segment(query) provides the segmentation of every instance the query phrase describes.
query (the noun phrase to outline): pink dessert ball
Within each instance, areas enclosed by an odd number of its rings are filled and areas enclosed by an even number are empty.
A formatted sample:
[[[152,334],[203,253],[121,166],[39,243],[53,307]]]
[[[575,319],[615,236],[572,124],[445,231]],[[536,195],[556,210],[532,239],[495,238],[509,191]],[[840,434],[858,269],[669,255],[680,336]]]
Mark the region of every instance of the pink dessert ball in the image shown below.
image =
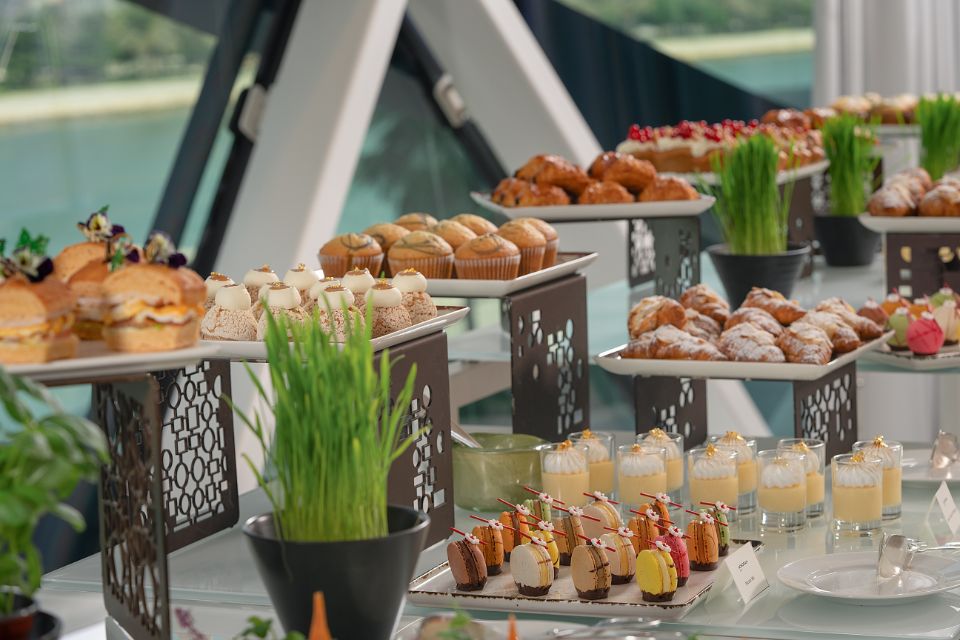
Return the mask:
[[[909,324],[906,335],[909,349],[916,355],[934,355],[940,350],[944,343],[945,337],[944,332],[929,312],[924,312],[920,317]]]

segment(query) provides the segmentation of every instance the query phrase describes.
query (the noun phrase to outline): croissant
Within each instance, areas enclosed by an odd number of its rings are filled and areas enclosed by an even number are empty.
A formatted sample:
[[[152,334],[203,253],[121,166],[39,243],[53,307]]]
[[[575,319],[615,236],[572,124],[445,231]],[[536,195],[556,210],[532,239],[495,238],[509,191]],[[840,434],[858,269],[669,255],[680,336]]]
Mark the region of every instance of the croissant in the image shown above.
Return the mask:
[[[645,333],[638,338],[630,342],[620,355],[624,358],[712,361],[725,360],[724,355],[711,343],[691,335],[671,325],[664,325],[651,332]]]
[[[822,301],[815,307],[815,311],[827,311],[836,314],[842,321],[853,329],[861,340],[873,340],[883,335],[885,325],[881,325],[868,318],[856,313],[853,307],[840,298],[834,297]]]
[[[743,307],[732,313],[724,326],[725,329],[730,329],[742,323],[749,323],[777,337],[783,332],[783,326],[769,313],[762,309],[754,307]]]
[[[823,330],[830,340],[834,351],[841,353],[852,351],[860,346],[861,342],[856,332],[841,319],[837,314],[826,311],[813,311],[807,313],[799,322],[813,325]]]
[[[639,193],[656,179],[656,169],[650,161],[638,159],[631,155],[612,151],[608,151],[597,157],[590,167],[589,174],[592,178],[601,181],[612,181],[618,183],[633,193]]]
[[[634,198],[627,189],[617,182],[609,181],[602,181],[598,182],[594,182],[583,190],[578,199],[578,204],[600,204],[623,203],[634,202]]]
[[[708,341],[713,341],[721,335],[721,325],[712,318],[692,308],[685,309],[686,322],[683,329],[695,337],[704,339]]]
[[[592,181],[582,169],[562,158],[552,157],[544,161],[540,169],[536,174],[533,180],[536,184],[557,186],[574,195],[579,195]]]
[[[706,284],[699,284],[685,289],[680,298],[680,302],[684,307],[694,309],[703,314],[710,317],[722,326],[726,323],[730,315],[729,304]]]
[[[750,323],[741,323],[723,332],[720,337],[717,344],[721,352],[730,360],[745,362],[764,362],[781,363],[786,361],[783,351],[778,347],[774,336]]]
[[[741,307],[754,307],[762,309],[768,312],[779,322],[785,326],[789,325],[802,317],[807,312],[795,302],[787,299],[780,293],[769,289],[754,287],[748,294]]]
[[[671,324],[678,328],[683,328],[686,322],[685,310],[679,303],[663,296],[652,296],[643,299],[631,309],[628,318],[628,332],[632,339],[638,338],[641,334],[654,330],[663,325]]]
[[[828,336],[822,329],[803,322],[795,322],[784,330],[783,334],[777,339],[777,344],[783,351],[788,362],[806,364],[824,365],[830,361],[832,354],[832,344]]]

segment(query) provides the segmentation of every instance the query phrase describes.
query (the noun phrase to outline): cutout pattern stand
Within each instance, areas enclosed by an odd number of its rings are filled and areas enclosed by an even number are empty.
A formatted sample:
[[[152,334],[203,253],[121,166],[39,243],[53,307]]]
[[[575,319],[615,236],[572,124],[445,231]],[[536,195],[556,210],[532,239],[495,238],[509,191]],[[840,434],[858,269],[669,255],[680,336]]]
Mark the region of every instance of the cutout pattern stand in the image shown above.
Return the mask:
[[[700,226],[699,217],[660,218],[647,220],[637,219],[629,221],[628,246],[628,280],[631,288],[653,280],[656,294],[677,297],[686,288],[700,282]]]
[[[789,210],[788,219],[788,238],[790,242],[806,244],[812,246],[815,239],[814,216],[819,212],[825,210],[828,202],[828,185],[825,172],[802,178],[794,182],[792,199]],[[807,277],[811,275],[813,270],[813,253],[806,258],[800,277]],[[786,185],[781,185],[780,189],[782,197]]]
[[[550,441],[561,439],[571,432],[581,430],[589,424],[589,355],[587,339],[586,278],[582,274],[569,277],[516,293],[504,299],[504,309],[510,328],[511,368],[514,432],[532,434]]]
[[[636,424],[636,433],[643,433],[657,426],[668,432],[681,433],[684,437],[685,448],[689,449],[706,441],[707,429],[706,380],[669,377],[650,377],[634,376],[634,392]]]
[[[909,298],[914,298],[932,294],[945,285],[960,291],[960,234],[910,234],[892,233],[885,235],[885,265],[886,285],[889,290],[894,290]]]
[[[449,537],[449,527],[454,526],[453,476],[450,399],[446,333],[440,332],[392,348],[388,351],[393,364],[392,389],[394,395],[401,390],[413,364],[417,366],[416,380],[404,437],[426,427],[427,429],[402,456],[395,461],[388,479],[388,502],[421,509],[430,515],[431,523],[426,545],[430,545]],[[383,354],[378,354],[376,358],[378,365]]]

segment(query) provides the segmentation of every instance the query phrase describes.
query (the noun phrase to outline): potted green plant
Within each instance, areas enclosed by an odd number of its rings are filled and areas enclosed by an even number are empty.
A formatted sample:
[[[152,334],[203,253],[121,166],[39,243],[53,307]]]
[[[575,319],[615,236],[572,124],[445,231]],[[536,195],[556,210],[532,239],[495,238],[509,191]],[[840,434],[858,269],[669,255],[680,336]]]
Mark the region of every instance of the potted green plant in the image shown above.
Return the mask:
[[[916,111],[916,118],[921,130],[921,164],[927,171],[933,180],[939,180],[945,173],[957,168],[960,163],[960,102],[952,95],[942,94],[932,98],[924,97],[919,101]]]
[[[369,314],[366,323],[348,322],[346,342],[338,346],[317,322],[294,323],[268,315],[266,341],[272,390],[268,392],[248,366],[247,370],[276,426],[269,447],[261,415],[238,412],[264,448],[269,475],[261,474],[247,458],[274,511],[249,519],[243,527],[260,573],[282,625],[288,631],[308,632],[315,592],[324,592],[332,635],[343,640],[354,638],[374,640],[390,638],[428,529],[429,516],[411,508],[387,504],[387,481],[392,463],[409,447],[420,432],[403,437],[417,370],[413,366],[399,394],[391,394],[392,363],[388,352],[381,354],[379,371],[375,368]]]
[[[820,215],[814,218],[815,234],[827,264],[833,266],[861,266],[871,264],[878,251],[881,235],[864,227],[856,217],[865,211],[867,198],[874,186],[874,174],[880,158],[876,151],[877,139],[874,126],[851,114],[844,114],[825,121],[821,129],[825,152],[830,164],[828,169],[829,183],[829,210],[826,215]]]
[[[39,610],[33,598],[41,583],[42,563],[39,551],[33,541],[34,532],[41,517],[50,514],[65,521],[79,531],[85,527],[83,516],[65,502],[80,480],[94,481],[107,457],[106,443],[102,430],[86,419],[67,414],[46,388],[27,379],[11,375],[0,366],[0,398],[7,417],[0,425],[0,639],[13,640],[24,638],[56,638],[59,634],[59,623],[53,616]]]
[[[707,250],[716,268],[730,302],[737,306],[754,286],[770,288],[789,296],[810,251],[809,246],[787,242],[789,206],[793,190],[792,182],[785,184],[782,195],[777,182],[779,154],[774,142],[765,135],[758,134],[741,141],[721,158],[713,158],[713,169],[720,183],[712,190],[717,200],[713,209],[726,243],[710,246]]]

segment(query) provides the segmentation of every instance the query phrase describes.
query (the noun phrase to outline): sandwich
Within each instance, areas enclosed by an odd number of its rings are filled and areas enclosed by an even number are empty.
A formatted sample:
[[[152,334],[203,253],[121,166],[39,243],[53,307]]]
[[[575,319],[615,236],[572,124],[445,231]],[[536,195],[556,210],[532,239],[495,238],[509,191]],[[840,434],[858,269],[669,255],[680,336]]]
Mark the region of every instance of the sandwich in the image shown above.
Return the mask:
[[[103,296],[102,283],[110,272],[109,264],[101,258],[90,261],[67,280],[66,284],[76,297],[75,312],[76,319],[74,327],[74,332],[80,340],[102,340],[102,332],[105,303]]]
[[[0,364],[36,363],[75,357],[78,340],[72,333],[74,296],[65,284],[51,275],[53,270],[52,261],[44,255],[48,239],[42,236],[33,239],[24,231],[11,257],[2,259],[3,282],[0,286]]]
[[[104,206],[99,210],[91,214],[86,222],[80,222],[76,225],[86,239],[86,241],[67,246],[58,255],[53,258],[53,275],[64,282],[69,281],[71,277],[93,260],[106,261],[110,260],[110,240],[124,233],[123,226],[112,224],[106,215],[108,206]]]
[[[103,319],[103,337],[108,347],[114,350],[128,352],[147,352],[178,349],[195,345],[199,339],[201,320],[204,314],[203,305],[206,298],[206,289],[202,277],[184,266],[186,261],[182,254],[177,253],[170,238],[162,232],[152,232],[143,250],[144,258],[142,262],[126,265],[106,276],[101,286],[105,305]]]

